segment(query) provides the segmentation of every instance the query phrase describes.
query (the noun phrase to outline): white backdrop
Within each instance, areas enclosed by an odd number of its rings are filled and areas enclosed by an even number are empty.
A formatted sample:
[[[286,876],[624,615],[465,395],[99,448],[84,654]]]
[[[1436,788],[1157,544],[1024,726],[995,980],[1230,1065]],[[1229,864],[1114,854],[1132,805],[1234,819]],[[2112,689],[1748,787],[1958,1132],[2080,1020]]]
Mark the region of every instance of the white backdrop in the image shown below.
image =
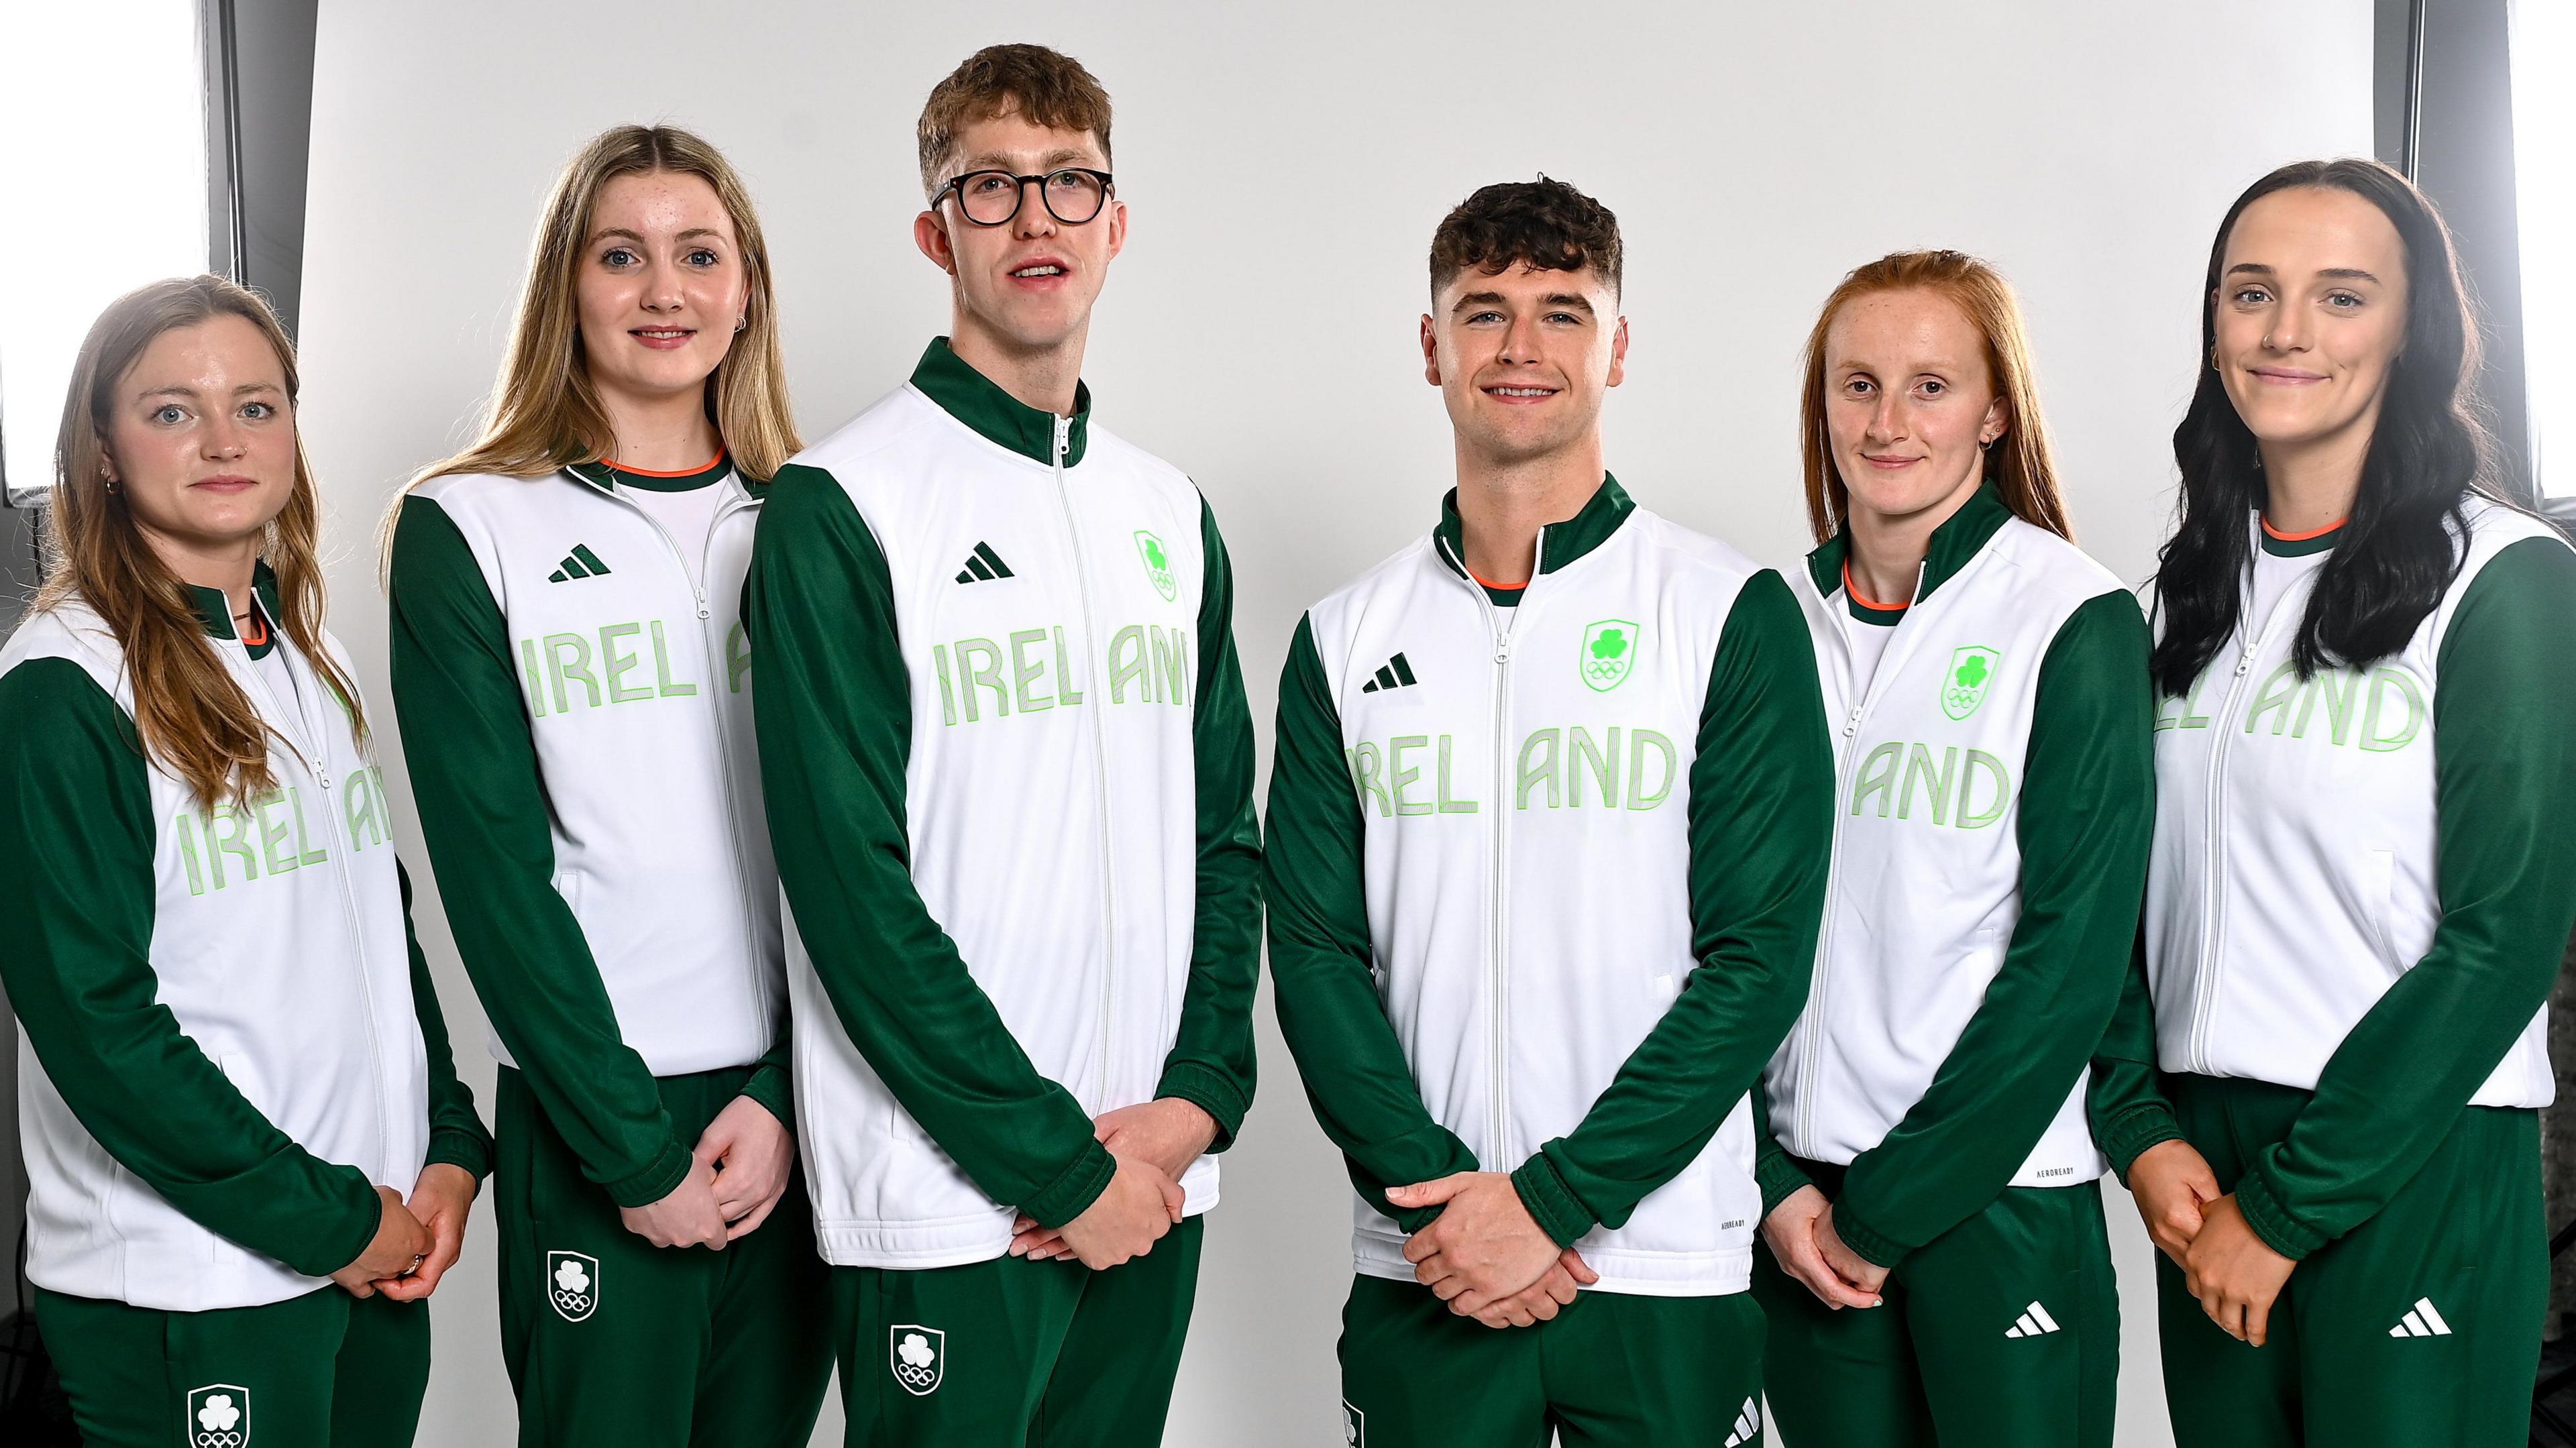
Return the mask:
[[[1796,356],[1818,301],[1846,268],[1898,246],[1953,245],[1994,259],[2022,289],[2082,542],[2124,577],[2144,577],[2171,510],[2170,432],[2194,375],[2197,284],[2211,228],[2240,187],[2283,160],[2369,150],[2371,47],[2367,0],[1907,3],[1582,5],[1063,3],[1019,18],[997,6],[715,5],[635,0],[616,8],[455,0],[433,6],[329,3],[319,31],[303,304],[304,428],[326,484],[336,624],[380,709],[390,704],[369,535],[403,476],[464,440],[495,369],[539,204],[560,161],[605,125],[658,118],[694,128],[724,148],[751,183],[774,249],[794,394],[807,436],[822,436],[899,381],[947,314],[943,278],[913,250],[915,116],[929,86],[980,44],[1036,40],[1078,55],[1116,98],[1115,163],[1135,224],[1102,303],[1087,370],[1104,423],[1186,468],[1212,499],[1239,570],[1237,630],[1265,753],[1276,673],[1302,607],[1424,529],[1451,474],[1446,420],[1415,352],[1430,229],[1477,184],[1547,172],[1601,197],[1626,231],[1630,375],[1609,405],[1610,464],[1643,503],[1785,566],[1805,550],[1795,456]],[[1338,1442],[1333,1347],[1348,1269],[1346,1185],[1273,1026],[1264,988],[1261,1096],[1227,1165],[1168,1442],[1196,1446]],[[438,1363],[420,1441],[435,1448],[509,1442],[513,1412],[498,1352],[491,1237],[479,1211],[468,1258],[437,1296]],[[2126,1322],[2121,1445],[2166,1445],[2147,1249],[2125,1198],[2110,1185]],[[467,1077],[489,1106],[483,1027],[415,843],[420,919]],[[405,816],[398,738],[378,735]],[[817,1441],[839,1442],[836,1404]]]

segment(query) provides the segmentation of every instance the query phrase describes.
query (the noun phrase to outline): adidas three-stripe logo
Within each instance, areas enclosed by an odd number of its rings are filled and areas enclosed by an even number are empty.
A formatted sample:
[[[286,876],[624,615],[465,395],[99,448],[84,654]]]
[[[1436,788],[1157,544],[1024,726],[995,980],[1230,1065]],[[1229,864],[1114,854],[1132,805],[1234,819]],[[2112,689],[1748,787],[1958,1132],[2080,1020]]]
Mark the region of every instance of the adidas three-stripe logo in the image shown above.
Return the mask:
[[[1415,685],[1417,681],[1404,654],[1400,651],[1376,671],[1371,681],[1363,685],[1362,692],[1367,693]]]
[[[2015,1324],[2004,1336],[2008,1339],[2019,1339],[2055,1333],[2062,1329],[2039,1302],[2033,1301],[2018,1317]]]
[[[2394,1338],[2440,1336],[2452,1335],[2453,1331],[2427,1298],[2419,1298],[2410,1310],[2406,1312],[2398,1325],[2390,1329],[2388,1335]]]
[[[548,581],[559,582],[608,574],[612,570],[586,545],[577,544],[555,572],[549,575]]]
[[[965,566],[956,577],[955,581],[960,584],[1009,578],[1015,575],[988,543],[979,541],[966,560]]]
[[[1733,1426],[1733,1430],[1724,1441],[1724,1448],[1742,1448],[1757,1441],[1761,1430],[1761,1419],[1757,1403],[1752,1399],[1748,1398],[1739,1412]]]

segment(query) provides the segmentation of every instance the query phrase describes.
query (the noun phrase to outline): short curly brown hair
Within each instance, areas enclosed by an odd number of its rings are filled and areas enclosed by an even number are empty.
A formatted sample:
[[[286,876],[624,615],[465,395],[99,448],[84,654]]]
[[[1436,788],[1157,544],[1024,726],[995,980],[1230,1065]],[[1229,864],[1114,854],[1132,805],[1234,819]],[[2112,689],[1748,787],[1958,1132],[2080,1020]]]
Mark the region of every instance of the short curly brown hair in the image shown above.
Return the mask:
[[[926,195],[933,194],[947,178],[940,173],[952,157],[958,133],[969,124],[1016,112],[1038,127],[1095,134],[1105,162],[1110,156],[1111,101],[1103,86],[1078,61],[1052,49],[1032,44],[1003,44],[985,47],[966,59],[931,91],[917,124],[919,163]]]
[[[1621,291],[1623,248],[1615,215],[1602,204],[1569,185],[1541,174],[1535,181],[1498,183],[1481,187],[1449,213],[1436,229],[1430,252],[1430,277],[1434,298],[1452,280],[1471,267],[1491,277],[1522,263],[1540,270],[1595,271],[1615,298]]]

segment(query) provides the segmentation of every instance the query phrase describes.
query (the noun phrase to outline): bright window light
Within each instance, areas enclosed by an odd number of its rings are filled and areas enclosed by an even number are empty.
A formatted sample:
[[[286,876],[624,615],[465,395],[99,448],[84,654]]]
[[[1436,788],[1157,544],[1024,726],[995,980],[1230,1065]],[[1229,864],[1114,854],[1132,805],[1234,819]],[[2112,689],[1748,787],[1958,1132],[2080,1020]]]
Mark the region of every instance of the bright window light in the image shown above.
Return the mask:
[[[2556,269],[2576,261],[2576,95],[2567,80],[2576,63],[2576,7],[2565,0],[2516,0],[2510,15],[2510,47],[2527,387],[2531,420],[2534,473],[2544,496],[2576,498],[2576,355],[2576,294]]]
[[[94,3],[12,5],[0,27],[0,136],[0,194],[8,197],[9,224],[0,227],[0,274],[13,279],[11,300],[0,311],[0,462],[10,504],[39,498],[53,481],[53,453],[72,362],[89,327],[108,301],[150,280],[205,271],[209,263],[207,150],[196,0],[98,0]]]

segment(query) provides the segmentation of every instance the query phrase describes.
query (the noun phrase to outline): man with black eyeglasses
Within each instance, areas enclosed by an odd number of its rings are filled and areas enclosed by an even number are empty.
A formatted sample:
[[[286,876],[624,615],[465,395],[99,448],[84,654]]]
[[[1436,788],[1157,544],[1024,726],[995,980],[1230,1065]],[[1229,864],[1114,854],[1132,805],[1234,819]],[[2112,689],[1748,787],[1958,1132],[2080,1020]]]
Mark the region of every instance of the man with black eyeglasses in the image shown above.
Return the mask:
[[[981,50],[933,90],[917,129],[927,208],[914,223],[919,249],[951,277],[953,330],[932,342],[906,385],[784,468],[770,489],[746,587],[764,793],[787,902],[798,1114],[819,1246],[831,1269],[850,1445],[1123,1445],[1159,1442],[1194,1294],[1203,1212],[1251,1095],[1260,893],[1251,728],[1230,629],[1231,567],[1205,502],[1181,472],[1094,425],[1080,372],[1090,311],[1127,226],[1109,166],[1109,97],[1076,61],[1039,46]]]

